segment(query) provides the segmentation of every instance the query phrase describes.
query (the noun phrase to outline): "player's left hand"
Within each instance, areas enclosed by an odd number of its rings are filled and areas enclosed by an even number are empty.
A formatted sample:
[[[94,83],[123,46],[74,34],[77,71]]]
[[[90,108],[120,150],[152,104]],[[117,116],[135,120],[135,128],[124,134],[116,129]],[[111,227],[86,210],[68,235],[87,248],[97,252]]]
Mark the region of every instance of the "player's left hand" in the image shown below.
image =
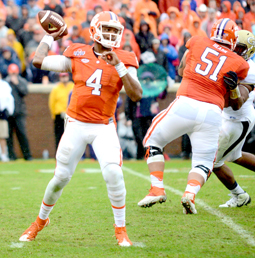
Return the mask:
[[[232,71],[229,71],[229,73],[228,71],[226,75],[228,76],[222,76],[224,77],[224,81],[227,86],[230,90],[234,90],[237,86],[238,81],[238,77],[236,73]]]
[[[118,57],[115,52],[111,51],[107,52],[104,52],[101,57],[103,60],[109,64],[114,66],[118,64],[119,62],[120,64],[120,61]]]

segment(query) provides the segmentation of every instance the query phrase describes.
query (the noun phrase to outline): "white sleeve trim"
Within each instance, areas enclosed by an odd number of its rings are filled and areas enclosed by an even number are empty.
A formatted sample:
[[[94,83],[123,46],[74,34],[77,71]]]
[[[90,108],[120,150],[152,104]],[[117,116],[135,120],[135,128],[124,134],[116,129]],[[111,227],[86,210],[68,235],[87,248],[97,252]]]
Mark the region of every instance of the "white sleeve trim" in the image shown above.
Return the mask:
[[[41,69],[44,70],[52,71],[57,72],[72,72],[72,66],[71,59],[63,55],[52,55],[44,58],[42,64]]]
[[[133,79],[140,83],[137,76],[137,69],[134,67],[130,66],[129,68],[128,66],[128,70],[127,68],[128,72]]]

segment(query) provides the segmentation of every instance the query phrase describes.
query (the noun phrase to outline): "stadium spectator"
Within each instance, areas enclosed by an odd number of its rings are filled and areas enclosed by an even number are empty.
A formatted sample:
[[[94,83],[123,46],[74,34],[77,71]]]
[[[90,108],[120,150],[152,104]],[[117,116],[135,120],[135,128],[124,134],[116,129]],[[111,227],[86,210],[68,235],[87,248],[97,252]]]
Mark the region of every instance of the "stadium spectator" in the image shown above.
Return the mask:
[[[8,67],[8,75],[5,80],[8,82],[12,89],[12,94],[14,98],[15,103],[15,107],[13,115],[8,117],[9,129],[9,137],[7,141],[9,157],[10,160],[16,160],[17,158],[15,152],[14,153],[13,133],[16,132],[20,147],[23,154],[25,160],[31,160],[32,158],[30,151],[29,144],[26,131],[26,105],[24,99],[24,97],[28,94],[27,81],[19,75],[19,67],[15,64],[10,64]]]
[[[205,31],[201,29],[201,19],[200,21],[199,17],[194,17],[194,18],[188,29],[188,30],[191,34],[193,36],[200,36],[207,37],[207,35]]]
[[[7,42],[8,46],[10,46],[16,53],[21,63],[21,74],[25,71],[26,67],[26,65],[25,54],[24,49],[22,45],[19,41],[17,41],[15,33],[12,29],[8,29],[7,36]]]
[[[118,16],[123,18],[125,21],[125,27],[133,32],[134,21],[131,17],[131,15],[129,11],[128,6],[127,4],[122,4],[120,9],[120,13],[119,11]]]
[[[162,34],[166,25],[170,26],[171,31],[171,35],[173,35],[177,37],[179,39],[181,38],[183,27],[183,22],[181,18],[181,14],[177,8],[175,7],[169,7],[167,11],[167,13],[169,17],[169,19],[164,20],[161,22],[159,24],[158,28],[159,34]]]
[[[168,60],[167,55],[160,47],[160,40],[158,38],[154,38],[152,41],[152,49],[150,50],[151,49],[147,50],[150,51],[153,53],[156,59],[155,61],[165,69],[168,74],[169,70],[169,64]]]
[[[68,30],[68,32],[71,30],[72,26],[76,25],[77,26],[81,26],[79,25],[83,22],[79,19],[78,11],[80,11],[75,7],[71,7],[69,11],[69,16],[65,16],[64,19],[65,22],[67,26]]]
[[[184,29],[185,27],[187,30],[192,23],[195,17],[199,17],[198,16],[195,11],[191,10],[190,6],[190,2],[186,0],[182,2],[182,8],[181,15]]]
[[[81,23],[82,29],[87,28],[91,27],[90,26],[90,23],[95,14],[94,10],[88,10],[87,12],[86,19],[85,21]]]
[[[91,1],[85,1],[85,7],[84,5],[85,10],[94,10],[96,6],[101,6],[102,10],[105,11],[109,11],[109,8],[106,1],[102,0],[95,0]]]
[[[49,107],[51,114],[51,116],[54,121],[54,127],[55,143],[56,151],[62,135],[64,131],[64,120],[67,107],[68,99],[69,95],[73,88],[74,83],[69,80],[69,74],[67,73],[60,73],[59,76],[59,83],[55,86],[54,87],[50,93],[49,98]]]
[[[80,43],[85,44],[85,42],[84,38],[80,36],[80,26],[75,25],[73,26],[72,27],[72,28],[69,34],[71,36],[67,39],[73,42],[74,43]]]
[[[45,32],[39,24],[34,24],[33,27],[33,38],[30,40],[28,42],[25,48],[25,52],[27,57],[28,57],[35,51],[44,35],[45,35]]]
[[[2,75],[3,79],[4,78],[8,75],[8,66],[11,64],[16,64],[19,68],[19,70],[21,66],[20,61],[16,53],[11,47],[7,46],[4,46],[0,51],[1,51],[0,60],[0,71]]]
[[[84,8],[81,0],[73,0],[72,3],[72,7],[76,8],[78,11],[77,15],[77,19],[81,21],[82,22],[84,21],[87,14],[85,13],[87,13],[87,9]]]
[[[176,70],[174,64],[174,62],[177,58],[178,60],[178,54],[176,50],[171,44],[169,37],[166,33],[163,33],[160,38],[160,43],[159,49],[165,53],[168,61],[168,75],[169,75],[171,79],[175,80],[176,74]]]
[[[174,7],[178,9],[179,9],[180,5],[180,0],[159,0],[158,2],[158,6],[161,13],[167,13],[167,12],[170,7]]]
[[[100,5],[96,5],[93,10],[94,10],[96,14],[101,13],[99,12],[103,12],[103,7]]]
[[[251,23],[252,22],[244,19],[245,12],[243,8],[242,7],[238,7],[236,10],[236,17],[237,21],[236,19],[237,26],[240,21],[242,21],[242,29],[247,30],[251,32],[252,30]],[[239,22],[237,22],[238,20]]]
[[[234,21],[236,20],[236,15],[231,9],[231,5],[230,1],[223,1],[221,5],[222,9],[222,13],[221,14],[218,18],[218,19],[227,18],[228,18]]]
[[[201,21],[201,22],[205,20],[207,17],[207,13],[208,9],[206,5],[205,4],[201,4],[197,9],[197,13]]]
[[[45,10],[49,10],[57,13],[61,16],[63,17],[64,16],[64,12],[60,4],[58,4],[56,0],[49,0],[47,4],[45,4],[44,9]]]
[[[237,16],[237,9],[240,7],[242,7],[241,3],[239,1],[235,1],[232,6],[232,10]]]
[[[26,22],[29,17],[29,6],[26,4],[22,4],[21,9],[21,18]]]
[[[8,15],[6,21],[6,26],[14,30],[15,34],[17,34],[20,29],[22,29],[26,21],[27,20],[21,17],[20,16],[20,11],[18,6],[17,5],[13,5],[15,6],[12,6],[12,11],[11,15]]]
[[[206,32],[206,33],[209,38],[211,30],[211,29],[213,25],[216,20],[216,13],[215,9],[211,8],[208,8],[208,15],[207,19],[204,20],[201,25],[201,29]]]
[[[34,17],[30,18],[28,18],[26,23],[24,25],[22,29],[20,30],[19,31],[17,35],[18,40],[22,45],[24,49],[25,49],[29,41],[33,39],[34,31],[34,26],[36,23],[36,18]]]
[[[8,28],[5,24],[5,22],[6,20],[4,15],[2,14],[0,14],[0,39],[2,38],[6,38],[7,34]]]
[[[244,15],[244,20],[250,23],[253,28],[253,25],[255,25],[255,1],[253,0],[251,0],[250,3],[250,11]]]
[[[29,17],[36,17],[38,13],[38,12],[42,10],[37,4],[37,0],[28,0],[28,3],[27,1],[29,8]]]
[[[246,2],[246,6],[244,7],[245,11],[245,13],[246,13],[250,12],[250,8],[251,2],[255,1],[253,0],[247,0]]]
[[[188,2],[189,2],[190,10],[196,12],[197,10],[197,1],[195,0],[188,0]],[[186,1],[187,1],[187,0],[180,0],[180,10],[183,11],[184,11],[185,7],[185,5],[183,5],[183,2]]]
[[[148,17],[148,22],[150,26],[151,32],[155,35],[153,36],[157,37],[157,20],[160,16],[160,12],[156,4],[156,3],[151,0],[141,0],[136,3],[136,5],[134,15],[134,20],[140,22],[143,18],[140,18],[141,14],[146,15],[145,12],[147,13]],[[144,18],[144,19],[146,19],[146,16]],[[143,12],[142,14],[141,11],[143,11]]]
[[[0,72],[0,93],[1,91],[0,98],[0,140],[1,158],[1,162],[5,162],[9,161],[8,155],[7,144],[7,139],[9,136],[8,121],[8,117],[13,114],[14,110],[14,99],[12,93],[12,89],[8,83],[6,81],[2,80],[2,76]]]
[[[136,39],[138,45],[139,45],[141,53],[145,52],[147,50],[152,47],[152,40],[154,37],[154,36],[150,31],[149,24],[144,20],[142,20],[140,24],[140,28],[139,32],[135,35],[135,39]]]

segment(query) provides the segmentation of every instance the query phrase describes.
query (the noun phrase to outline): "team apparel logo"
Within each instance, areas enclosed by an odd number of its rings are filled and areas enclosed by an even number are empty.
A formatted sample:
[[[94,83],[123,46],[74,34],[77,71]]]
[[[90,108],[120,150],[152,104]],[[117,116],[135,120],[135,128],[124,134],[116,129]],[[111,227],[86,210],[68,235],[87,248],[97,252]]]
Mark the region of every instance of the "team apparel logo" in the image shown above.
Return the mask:
[[[80,49],[76,50],[78,51],[74,51],[73,55],[74,53],[74,56],[80,56],[85,55],[85,51],[83,51]]]

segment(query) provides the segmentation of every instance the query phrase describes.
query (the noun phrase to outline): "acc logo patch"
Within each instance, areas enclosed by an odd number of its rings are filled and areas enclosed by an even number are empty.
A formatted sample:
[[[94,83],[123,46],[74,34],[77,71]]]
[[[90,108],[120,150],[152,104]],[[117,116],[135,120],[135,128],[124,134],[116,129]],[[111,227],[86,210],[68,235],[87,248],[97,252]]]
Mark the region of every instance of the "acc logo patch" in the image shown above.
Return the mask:
[[[249,37],[247,40],[247,42],[251,45],[255,47],[255,39],[253,37]]]
[[[77,49],[79,50],[73,52],[74,55],[77,56],[81,56],[85,54],[85,51],[80,50],[82,49]]]
[[[87,63],[91,60],[87,59],[82,59],[80,60],[84,63]]]

